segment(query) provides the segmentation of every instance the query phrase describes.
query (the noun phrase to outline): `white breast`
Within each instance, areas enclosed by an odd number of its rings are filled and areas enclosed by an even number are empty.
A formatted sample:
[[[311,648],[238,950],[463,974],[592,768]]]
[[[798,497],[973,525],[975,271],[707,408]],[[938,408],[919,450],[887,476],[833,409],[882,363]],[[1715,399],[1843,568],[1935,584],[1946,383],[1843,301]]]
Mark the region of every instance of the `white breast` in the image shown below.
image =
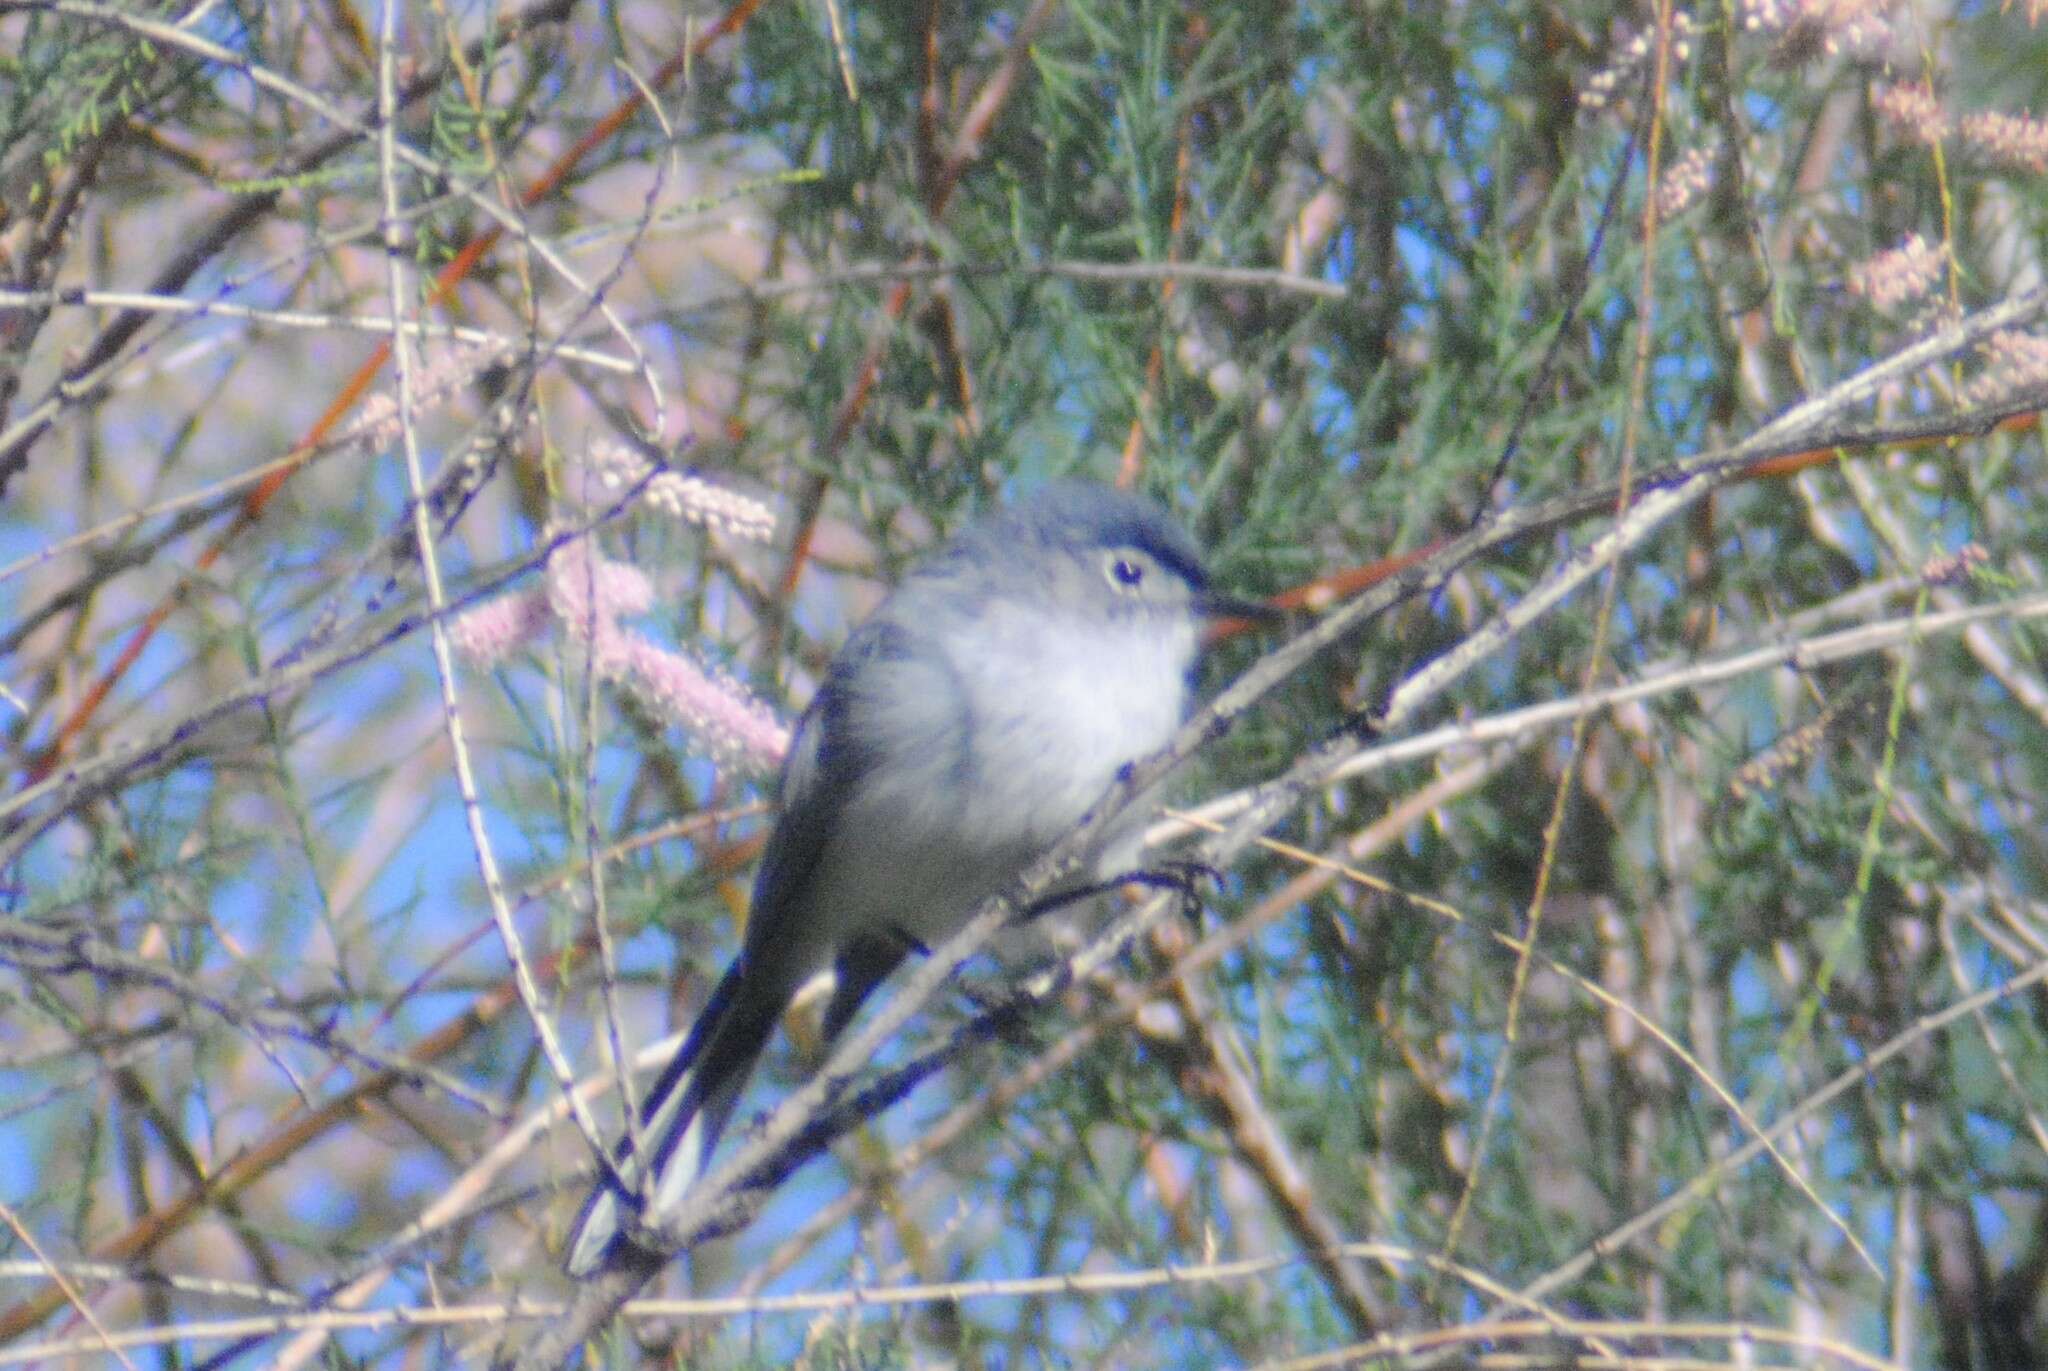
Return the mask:
[[[898,740],[922,732],[932,739],[928,749],[893,748],[862,780],[823,855],[814,888],[820,906],[805,917],[851,931],[889,925],[930,945],[942,941],[981,900],[997,892],[1070,829],[1106,793],[1120,768],[1163,747],[1185,715],[1188,668],[1197,648],[1192,622],[1171,630],[1142,620],[1104,620],[1078,632],[1068,623],[1055,634],[1035,607],[1001,605],[979,616],[969,632],[949,624],[945,665],[902,665],[869,676],[890,686],[866,699],[866,726]],[[1146,816],[1135,806],[1128,823],[1134,829]]]
[[[1191,622],[1172,627],[1144,618],[1099,621],[1078,631],[1069,623],[1054,634],[1031,609],[1007,608],[990,615],[979,663],[960,666],[972,701],[975,780],[970,825],[1015,832],[1024,815],[1035,847],[1055,841],[1103,796],[1120,768],[1163,747],[1186,714],[1187,671],[1197,647]]]

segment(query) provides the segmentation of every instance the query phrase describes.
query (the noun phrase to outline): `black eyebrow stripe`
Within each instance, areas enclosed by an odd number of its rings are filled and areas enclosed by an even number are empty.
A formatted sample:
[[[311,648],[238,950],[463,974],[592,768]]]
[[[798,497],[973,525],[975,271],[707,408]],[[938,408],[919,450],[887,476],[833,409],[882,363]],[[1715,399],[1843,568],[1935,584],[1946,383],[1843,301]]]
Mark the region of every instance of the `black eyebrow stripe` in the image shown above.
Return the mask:
[[[1112,531],[1118,546],[1129,547],[1145,553],[1155,561],[1177,575],[1198,591],[1206,589],[1208,577],[1202,566],[1179,549],[1150,536],[1150,530],[1133,521]]]

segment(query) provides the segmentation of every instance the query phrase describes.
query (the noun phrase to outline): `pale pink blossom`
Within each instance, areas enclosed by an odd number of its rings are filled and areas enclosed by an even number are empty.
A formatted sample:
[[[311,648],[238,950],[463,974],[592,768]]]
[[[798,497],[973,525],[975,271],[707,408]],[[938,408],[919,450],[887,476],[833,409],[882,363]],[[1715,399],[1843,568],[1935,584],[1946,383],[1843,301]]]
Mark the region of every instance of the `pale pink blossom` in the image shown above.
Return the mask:
[[[1993,111],[1965,116],[1958,129],[1964,142],[1985,159],[2039,173],[2048,172],[2048,121],[2026,114],[2016,115]]]
[[[1944,264],[1944,255],[1940,248],[1928,244],[1918,233],[1907,236],[1899,247],[1881,253],[1849,269],[1846,285],[1849,292],[1869,299],[1876,307],[1888,309],[1923,296],[1939,280]]]
[[[588,537],[578,537],[551,551],[539,587],[509,592],[463,614],[450,625],[450,640],[465,657],[482,665],[493,665],[537,639],[550,623],[557,623],[586,653],[593,673],[628,690],[666,718],[691,732],[708,754],[722,762],[762,769],[776,765],[787,750],[790,735],[775,714],[726,674],[704,667],[683,651],[670,649],[621,624],[620,619],[646,613],[655,603],[654,585],[639,568],[594,554]]]
[[[704,741],[722,761],[778,763],[789,748],[790,732],[777,716],[724,673],[708,669],[686,655],[665,648],[638,634],[626,633],[619,645],[617,678],[656,711]]]
[[[451,340],[412,379],[416,419],[429,412],[467,382],[506,355],[503,349],[471,341]],[[396,443],[400,435],[398,402],[395,392],[382,391],[363,400],[356,417],[343,436],[379,450]]]
[[[1711,187],[1715,149],[1709,146],[1695,146],[1684,152],[1660,176],[1656,192],[1656,206],[1659,219],[1675,218]]]
[[[1581,107],[1590,110],[1602,110],[1610,104],[1620,86],[1646,69],[1649,65],[1655,42],[1655,30],[1644,30],[1619,45],[1611,64],[1590,78],[1579,97]],[[1671,54],[1674,64],[1689,61],[1695,29],[1689,13],[1675,9],[1671,17]]]
[[[655,599],[651,582],[637,567],[591,555],[588,538],[576,538],[551,552],[546,568],[545,591],[551,612],[577,640],[592,647],[601,664],[619,633],[618,619],[647,612]]]
[[[653,466],[643,455],[620,443],[602,443],[586,454],[585,463],[591,484],[598,493],[614,496],[643,483],[638,502],[645,508],[680,522],[717,529],[736,538],[764,542],[775,531],[775,516],[766,504],[695,475],[669,470],[650,476]]]
[[[549,621],[548,606],[543,596],[525,592],[511,592],[497,597],[458,616],[448,626],[449,641],[457,652],[477,665],[487,667],[495,666],[537,638]]]
[[[1921,569],[1921,580],[1930,585],[1953,585],[1969,579],[1976,569],[1987,564],[1989,560],[1989,552],[1978,543],[1970,542],[1947,554],[1938,554],[1929,558]]]
[[[1881,118],[1910,139],[1932,145],[1940,143],[1950,133],[1950,121],[1932,90],[1924,84],[1886,86],[1873,97],[1873,107]]]
[[[1965,388],[1965,398],[1977,405],[1992,404],[2025,390],[2048,383],[2048,337],[2012,330],[1995,332],[1979,348],[1989,366]]]
[[[1780,50],[1794,57],[1814,56],[1867,55],[1880,48],[1891,33],[1886,0],[1741,0],[1738,11],[1740,22],[1747,31],[1780,37]]]

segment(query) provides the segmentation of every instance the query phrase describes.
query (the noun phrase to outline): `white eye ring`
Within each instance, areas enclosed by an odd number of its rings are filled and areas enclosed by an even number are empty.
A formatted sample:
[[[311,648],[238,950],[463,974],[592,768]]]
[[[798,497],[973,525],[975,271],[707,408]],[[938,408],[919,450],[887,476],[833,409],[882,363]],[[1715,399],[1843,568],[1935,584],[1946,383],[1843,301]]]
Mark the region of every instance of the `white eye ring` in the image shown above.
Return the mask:
[[[1113,584],[1124,589],[1135,589],[1142,581],[1145,575],[1143,566],[1132,558],[1114,555],[1107,565],[1108,574]]]

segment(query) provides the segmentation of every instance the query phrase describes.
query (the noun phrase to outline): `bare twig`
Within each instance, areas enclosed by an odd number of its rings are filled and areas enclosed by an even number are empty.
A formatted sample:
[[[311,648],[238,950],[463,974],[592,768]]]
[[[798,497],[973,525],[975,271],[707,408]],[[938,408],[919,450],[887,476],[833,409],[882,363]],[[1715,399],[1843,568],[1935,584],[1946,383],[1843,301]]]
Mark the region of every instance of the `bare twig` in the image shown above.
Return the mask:
[[[413,508],[415,549],[419,557],[431,619],[428,631],[440,687],[441,706],[459,793],[486,896],[513,971],[514,982],[549,1065],[568,1097],[572,1117],[594,1152],[604,1155],[602,1134],[580,1097],[573,1092],[574,1071],[558,1040],[512,917],[485,822],[464,732],[454,666],[443,611],[448,601],[442,583],[413,413],[412,337],[394,326],[390,344],[395,364],[402,451]],[[380,172],[387,223],[388,308],[393,322],[405,316],[404,245],[399,239],[394,30],[397,14],[393,0],[384,0],[379,47]]]

